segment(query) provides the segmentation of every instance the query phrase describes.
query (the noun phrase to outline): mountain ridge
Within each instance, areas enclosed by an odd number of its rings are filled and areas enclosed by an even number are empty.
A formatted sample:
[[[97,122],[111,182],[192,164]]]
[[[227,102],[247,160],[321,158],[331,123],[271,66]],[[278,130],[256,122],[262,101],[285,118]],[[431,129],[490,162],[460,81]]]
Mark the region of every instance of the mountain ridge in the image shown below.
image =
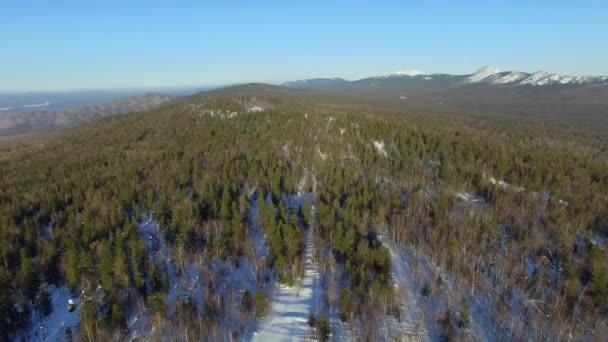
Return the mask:
[[[608,76],[598,75],[579,75],[579,76],[557,73],[552,73],[544,71],[538,71],[531,73],[519,71],[504,71],[494,66],[485,65],[481,67],[473,73],[463,75],[439,73],[424,73],[418,70],[412,70],[405,72],[393,72],[388,74],[372,76],[353,80],[347,80],[339,77],[329,78],[316,78],[297,80],[286,82],[281,85],[286,87],[297,88],[323,88],[341,86],[346,86],[361,83],[366,80],[406,80],[410,81],[417,80],[428,81],[436,79],[448,79],[452,80],[452,85],[461,86],[473,84],[501,85],[542,87],[543,86],[579,86],[608,85]]]

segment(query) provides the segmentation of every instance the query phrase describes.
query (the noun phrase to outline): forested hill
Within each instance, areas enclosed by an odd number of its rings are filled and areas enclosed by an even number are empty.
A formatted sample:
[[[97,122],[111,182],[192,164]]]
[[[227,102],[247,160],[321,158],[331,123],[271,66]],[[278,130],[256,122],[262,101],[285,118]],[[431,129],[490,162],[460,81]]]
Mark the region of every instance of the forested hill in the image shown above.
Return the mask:
[[[375,102],[352,101],[318,92],[250,84],[188,97],[144,112],[98,120],[31,144],[0,151],[0,339],[36,340],[76,335],[85,340],[173,338],[185,336],[197,340],[249,340],[268,333],[268,325],[288,322],[296,330],[300,323],[305,334],[293,338],[389,340],[407,336],[434,340],[449,338],[472,340],[558,340],[566,337],[600,339],[606,336],[608,292],[608,220],[608,169],[601,135],[567,135],[562,122],[531,123],[529,130],[521,131],[516,120],[407,111]],[[290,289],[309,288],[313,289],[292,301]],[[57,298],[72,298],[77,304],[72,312]],[[306,311],[303,321],[290,320],[290,312]]]

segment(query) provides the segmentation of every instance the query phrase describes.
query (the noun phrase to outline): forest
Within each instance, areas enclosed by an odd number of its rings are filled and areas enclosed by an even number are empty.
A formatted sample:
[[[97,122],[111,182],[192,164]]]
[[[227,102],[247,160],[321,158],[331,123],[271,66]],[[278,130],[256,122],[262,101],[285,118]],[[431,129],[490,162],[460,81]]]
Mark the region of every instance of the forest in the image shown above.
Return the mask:
[[[522,131],[520,118],[483,117],[403,111],[382,104],[358,103],[302,91],[294,95],[257,84],[182,98],[147,111],[100,119],[31,143],[0,150],[0,340],[35,340],[54,332],[68,339],[87,341],[145,339],[186,340],[251,340],[272,316],[277,288],[298,286],[307,271],[307,252],[319,273],[320,303],[307,316],[308,338],[319,340],[389,340],[411,335],[442,340],[604,340],[608,333],[608,167],[605,135],[583,135],[561,122],[532,122]],[[40,328],[37,322],[52,315],[59,288],[78,301],[75,327],[55,332]]]

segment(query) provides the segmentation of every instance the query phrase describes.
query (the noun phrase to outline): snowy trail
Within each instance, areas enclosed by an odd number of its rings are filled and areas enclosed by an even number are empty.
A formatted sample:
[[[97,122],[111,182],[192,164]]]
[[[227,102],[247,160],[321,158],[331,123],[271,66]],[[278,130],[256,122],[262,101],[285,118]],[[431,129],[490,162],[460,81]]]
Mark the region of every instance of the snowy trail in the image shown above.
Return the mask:
[[[298,341],[310,338],[308,335],[309,330],[308,321],[308,316],[311,312],[316,314],[323,304],[323,290],[319,281],[320,275],[318,266],[314,264],[314,248],[311,234],[309,229],[307,235],[304,257],[304,274],[298,285],[293,287],[281,286],[277,288],[274,294],[270,316],[260,322],[259,332],[254,333],[252,341]]]

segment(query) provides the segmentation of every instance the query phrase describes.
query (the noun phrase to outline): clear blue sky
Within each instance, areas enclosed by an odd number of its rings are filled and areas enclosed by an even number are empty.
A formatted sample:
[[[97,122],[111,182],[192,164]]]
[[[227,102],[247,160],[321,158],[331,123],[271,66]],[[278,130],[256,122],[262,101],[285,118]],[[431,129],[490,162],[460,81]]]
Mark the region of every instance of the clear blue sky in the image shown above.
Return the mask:
[[[453,1],[377,2],[302,1],[300,5],[290,1],[271,2],[203,1],[6,1],[0,7],[0,91],[22,91],[140,87],[199,86],[255,81],[276,83],[288,80],[321,76],[336,76],[352,79],[387,73],[396,70],[419,69],[429,73],[441,72],[467,75],[483,64],[495,65],[504,70],[545,71],[575,74],[608,74],[608,1],[508,1]]]

